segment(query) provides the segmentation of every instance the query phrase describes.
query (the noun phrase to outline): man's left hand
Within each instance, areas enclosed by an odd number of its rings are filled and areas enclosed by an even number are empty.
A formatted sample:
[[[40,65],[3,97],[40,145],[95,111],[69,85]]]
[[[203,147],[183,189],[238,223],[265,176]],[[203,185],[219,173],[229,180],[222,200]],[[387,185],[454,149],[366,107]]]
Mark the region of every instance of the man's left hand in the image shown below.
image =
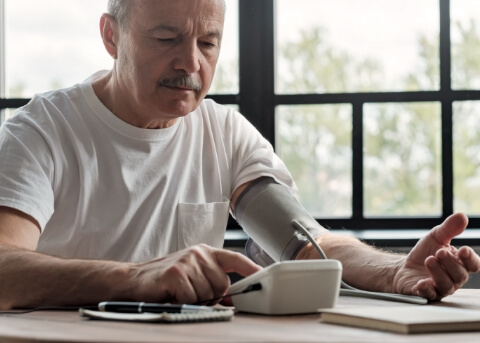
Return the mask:
[[[469,274],[478,272],[480,268],[480,258],[470,247],[464,246],[458,249],[450,245],[452,239],[464,231],[468,223],[467,217],[461,213],[457,213],[450,216],[441,224],[432,229],[427,236],[421,239],[407,256],[401,262],[393,281],[393,293],[400,293],[417,295],[432,300],[439,300],[451,294],[468,282]]]

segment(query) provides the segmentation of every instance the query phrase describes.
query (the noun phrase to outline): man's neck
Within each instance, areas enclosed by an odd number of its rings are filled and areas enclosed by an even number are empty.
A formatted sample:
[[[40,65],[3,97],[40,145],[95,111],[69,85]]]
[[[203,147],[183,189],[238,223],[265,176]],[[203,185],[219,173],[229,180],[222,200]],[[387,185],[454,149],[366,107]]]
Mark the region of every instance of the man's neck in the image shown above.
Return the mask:
[[[113,113],[116,117],[129,124],[140,128],[151,129],[159,129],[171,127],[176,123],[177,118],[165,120],[146,118],[142,117],[141,113],[137,113],[138,109],[131,108],[128,101],[124,101],[129,97],[121,94],[112,71],[109,71],[108,73],[96,76],[92,80],[92,85],[94,92],[103,105]]]

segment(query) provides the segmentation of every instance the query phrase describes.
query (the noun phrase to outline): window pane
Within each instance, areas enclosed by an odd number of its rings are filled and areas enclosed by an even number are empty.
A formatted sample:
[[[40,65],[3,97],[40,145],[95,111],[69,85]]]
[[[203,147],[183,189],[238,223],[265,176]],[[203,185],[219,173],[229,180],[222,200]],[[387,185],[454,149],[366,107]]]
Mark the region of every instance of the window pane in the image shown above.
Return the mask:
[[[480,215],[480,115],[480,101],[467,101],[463,102],[454,102],[453,106],[454,120],[454,201],[454,210],[476,215]]]
[[[434,90],[439,89],[439,13],[438,0],[410,0],[396,1],[374,0],[276,0],[276,27],[277,31],[276,58],[276,93],[317,93],[379,91]]]
[[[100,15],[106,11],[106,0],[71,0],[67,1],[51,0],[5,0],[6,64],[6,97],[30,97],[35,93],[69,86],[84,80],[96,71],[102,69],[109,69],[113,63],[111,58],[105,50],[99,32],[99,23]]]
[[[365,216],[404,216],[441,215],[441,107],[439,103],[387,103],[385,104],[365,104],[364,109],[364,212]]]
[[[352,111],[351,105],[341,104],[339,105],[312,105],[278,106],[276,110],[276,151],[289,168],[299,189],[298,199],[314,217],[346,217],[351,215],[352,194],[351,159]]]
[[[107,0],[39,0],[35,1],[25,0],[5,0],[6,62],[6,97],[30,97],[36,93],[69,86],[82,81],[98,70],[111,68],[113,61],[104,48],[99,31],[99,17],[107,9]],[[238,93],[238,0],[228,0],[224,36],[221,55],[211,93]]]
[[[451,10],[451,24],[452,84],[452,88],[457,89],[480,89],[480,1],[476,0],[456,0],[450,2]]]
[[[239,91],[239,45],[238,12],[238,0],[228,0],[226,2],[227,6],[221,52],[217,66],[215,75],[209,94],[237,94]]]

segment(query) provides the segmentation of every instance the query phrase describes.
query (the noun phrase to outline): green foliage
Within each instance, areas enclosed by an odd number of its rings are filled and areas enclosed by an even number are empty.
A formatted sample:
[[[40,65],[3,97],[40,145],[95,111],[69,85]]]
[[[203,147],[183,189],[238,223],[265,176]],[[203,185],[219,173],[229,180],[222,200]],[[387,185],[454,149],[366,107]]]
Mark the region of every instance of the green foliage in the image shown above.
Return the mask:
[[[211,86],[209,90],[209,94],[216,94],[237,93],[238,91],[239,78],[238,77],[239,74],[238,69],[238,60],[228,60],[223,63],[217,64],[215,75]]]
[[[438,38],[429,38],[425,36],[422,36],[418,39],[419,55],[422,59],[422,64],[419,71],[417,73],[413,73],[407,76],[405,80],[405,91],[430,90],[436,90],[440,89],[440,75],[439,42]]]
[[[475,21],[472,18],[467,25],[461,22],[456,22],[454,27],[459,36],[458,40],[452,41],[452,83],[454,89],[480,89],[480,29]]]
[[[364,110],[364,172],[365,214],[373,216],[396,216],[439,215],[441,211],[441,109],[440,103],[396,103],[392,104],[366,104]],[[350,104],[334,105],[315,105],[279,106],[277,110],[277,151],[289,168],[299,188],[298,198],[312,214],[319,217],[349,216],[351,209],[351,131],[352,114]],[[288,66],[288,70],[279,70],[278,92],[283,93],[323,93],[380,90],[384,77],[382,67],[378,61],[355,58],[329,44],[325,30],[317,27],[300,33],[300,39],[295,42],[285,42],[279,46],[280,59]],[[465,209],[473,213],[480,213],[480,200],[478,196],[480,184],[480,118],[476,120],[480,107],[471,105],[466,111],[466,106],[457,106],[455,110],[455,210]],[[452,47],[453,76],[454,84],[467,88],[480,88],[480,35],[475,23],[471,21],[468,26],[456,22],[460,38]],[[439,38],[422,36],[417,40],[421,65],[403,80],[404,90],[440,89]]]
[[[278,89],[279,93],[328,93],[358,91],[369,91],[378,89],[384,76],[377,61],[368,60],[357,61],[353,56],[333,48],[326,38],[326,31],[318,27],[300,32],[300,39],[296,42],[287,42],[281,45],[279,59],[288,61],[288,70],[279,70],[279,76]]]
[[[366,106],[364,126],[365,145],[364,164],[365,209],[366,215],[430,215],[439,214],[441,210],[440,141],[440,106],[436,103],[402,103],[398,104],[371,104]]]
[[[277,135],[280,140],[277,151],[289,168],[297,183],[299,190],[299,199],[312,215],[319,216],[327,212],[332,216],[347,216],[351,214],[351,162],[351,106],[344,104],[338,105],[323,105],[281,106],[277,107]]]
[[[21,83],[16,83],[18,84],[15,84],[8,89],[8,97],[13,98],[23,98],[25,93],[25,84]]]
[[[454,205],[456,210],[471,213],[480,214],[480,200],[479,196],[480,182],[480,101],[475,102],[458,102],[454,103],[454,125],[455,131],[453,148],[454,154]]]

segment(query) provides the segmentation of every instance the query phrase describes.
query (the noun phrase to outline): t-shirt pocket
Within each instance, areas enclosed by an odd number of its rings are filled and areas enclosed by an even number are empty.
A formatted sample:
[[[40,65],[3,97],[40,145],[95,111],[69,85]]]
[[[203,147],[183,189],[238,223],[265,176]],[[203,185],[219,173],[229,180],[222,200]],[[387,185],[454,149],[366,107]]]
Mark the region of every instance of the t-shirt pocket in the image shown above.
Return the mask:
[[[223,248],[225,231],[228,220],[229,206],[229,201],[225,197],[223,202],[203,203],[178,203],[178,250],[183,249],[197,244],[204,243],[217,248]]]

